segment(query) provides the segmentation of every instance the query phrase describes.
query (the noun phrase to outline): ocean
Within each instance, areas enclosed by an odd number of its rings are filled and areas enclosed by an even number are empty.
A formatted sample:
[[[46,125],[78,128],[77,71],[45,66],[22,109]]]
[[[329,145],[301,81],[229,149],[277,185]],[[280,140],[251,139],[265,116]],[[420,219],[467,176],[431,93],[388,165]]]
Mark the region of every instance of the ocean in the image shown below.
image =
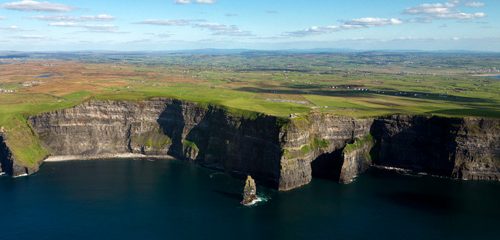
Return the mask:
[[[406,176],[379,170],[371,170],[361,176],[352,184],[344,185],[328,180],[315,179],[307,186],[288,192],[279,192],[258,185],[258,193],[265,201],[254,207],[245,207],[240,204],[244,180],[236,178],[183,161],[173,160],[100,160],[45,163],[38,173],[28,177],[18,178],[0,177],[0,240],[43,239],[257,239],[477,239],[497,239],[500,233],[500,182],[466,182],[426,176]]]

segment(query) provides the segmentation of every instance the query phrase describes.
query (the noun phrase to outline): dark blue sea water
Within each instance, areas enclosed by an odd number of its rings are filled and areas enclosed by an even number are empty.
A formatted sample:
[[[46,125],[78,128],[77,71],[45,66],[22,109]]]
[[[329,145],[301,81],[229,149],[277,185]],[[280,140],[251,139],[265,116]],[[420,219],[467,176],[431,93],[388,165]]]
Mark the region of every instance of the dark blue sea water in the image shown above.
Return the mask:
[[[484,182],[463,182],[437,178],[406,176],[372,170],[350,185],[342,185],[326,180],[316,179],[309,185],[297,190],[282,193],[260,187],[259,192],[270,200],[258,206],[249,208],[239,205],[244,181],[181,161],[110,160],[51,163],[43,165],[40,172],[30,177],[14,179],[4,177],[0,178],[0,240],[17,239],[255,239],[466,239],[498,239],[500,232],[500,184]]]

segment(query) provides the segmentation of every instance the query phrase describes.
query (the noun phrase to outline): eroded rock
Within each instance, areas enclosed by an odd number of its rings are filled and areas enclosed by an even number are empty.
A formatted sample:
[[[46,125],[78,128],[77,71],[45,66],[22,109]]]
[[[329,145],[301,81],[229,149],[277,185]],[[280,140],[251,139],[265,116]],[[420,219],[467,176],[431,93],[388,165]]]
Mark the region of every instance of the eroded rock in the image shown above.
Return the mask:
[[[369,166],[368,154],[373,157],[371,163],[385,167],[393,167],[460,179],[500,180],[500,120],[480,118],[453,118],[398,115],[378,118],[357,118],[314,112],[306,116],[298,115],[291,119],[285,119],[253,113],[248,115],[235,113],[221,107],[203,105],[170,99],[155,99],[139,102],[115,101],[90,101],[72,108],[33,116],[28,121],[52,155],[72,155],[93,156],[103,154],[137,153],[149,155],[170,155],[180,159],[189,159],[208,167],[234,173],[249,173],[264,185],[282,190],[291,190],[309,183],[314,175],[312,165],[320,159],[326,163],[324,170],[342,182],[349,182]],[[350,152],[343,151],[347,146],[368,135],[373,135],[374,147],[367,145]],[[13,172],[22,172],[22,166],[17,165],[15,159],[3,157],[2,162],[12,162]]]
[[[240,203],[247,206],[255,204],[258,199],[257,194],[256,184],[254,179],[250,176],[247,176],[243,193],[243,199]]]

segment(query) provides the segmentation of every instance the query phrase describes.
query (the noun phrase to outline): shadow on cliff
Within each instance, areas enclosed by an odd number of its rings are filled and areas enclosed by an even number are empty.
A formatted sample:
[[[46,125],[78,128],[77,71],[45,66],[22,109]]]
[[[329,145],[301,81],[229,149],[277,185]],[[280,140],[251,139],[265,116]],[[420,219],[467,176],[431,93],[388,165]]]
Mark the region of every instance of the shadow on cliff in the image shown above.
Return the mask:
[[[229,116],[226,110],[220,108],[209,106],[208,110],[201,121],[189,131],[186,137],[187,141],[196,145],[199,151],[195,160],[207,167],[217,169],[223,169],[232,175],[240,178],[244,178],[250,174],[260,180],[263,184],[273,186],[278,184],[273,180],[278,178],[275,174],[279,172],[279,168],[280,150],[278,142],[279,130],[276,126],[276,119],[271,117],[263,116],[252,119],[236,116]]]
[[[281,151],[279,143],[279,128],[275,117],[260,115],[249,117],[228,113],[227,109],[211,106],[186,105],[180,101],[173,100],[172,103],[168,104],[160,115],[157,121],[164,134],[170,138],[172,142],[168,150],[168,154],[179,159],[195,161],[200,164],[211,169],[222,170],[234,176],[243,178],[250,174],[262,184],[272,187],[278,186]]]
[[[168,136],[172,142],[167,154],[179,159],[188,160],[196,160],[202,163],[215,168],[221,168],[224,161],[224,157],[226,152],[226,142],[220,137],[222,133],[228,127],[223,124],[226,121],[210,106],[205,110],[203,115],[199,112],[187,112],[188,110],[184,109],[182,101],[173,100],[160,115],[157,121],[164,134]],[[188,147],[195,152],[192,154],[186,151]],[[199,117],[202,119],[195,119]]]
[[[188,133],[185,140],[192,145],[191,148],[195,148],[196,153],[193,156],[193,151],[187,152],[185,158],[198,161],[200,163],[208,167],[216,169],[222,169],[226,150],[226,143],[220,137],[229,126],[225,126],[225,120],[223,116],[219,116],[218,111],[211,106],[210,105],[202,118]]]
[[[276,120],[274,117],[262,116],[252,119],[236,115],[231,116],[225,109],[209,106],[201,120],[194,126],[190,129],[185,138],[186,142],[195,146],[197,151],[196,156],[192,156],[193,151],[186,146],[188,150],[184,152],[185,158],[194,160],[206,167],[214,169],[223,170],[235,177],[244,179],[247,175],[251,175],[257,179],[263,184],[268,186],[275,187],[279,186],[277,182],[279,171],[279,160],[281,155],[281,151],[279,145],[279,130],[276,126]]]
[[[13,175],[14,170],[13,167],[13,163],[11,159],[11,154],[5,142],[4,136],[0,134],[0,165],[2,172],[3,172],[9,175]]]
[[[164,134],[170,138],[172,142],[168,152],[169,155],[180,158],[182,155],[182,138],[183,130],[185,126],[185,121],[182,106],[182,102],[177,100],[173,100],[172,104],[167,104],[165,109],[160,115],[157,121]]]
[[[436,175],[447,176],[451,176],[455,167],[454,157],[456,145],[454,139],[460,120],[453,120],[436,117],[429,118],[416,116],[406,121],[408,124],[397,123],[398,121],[394,119],[377,119],[372,126],[371,133],[377,141],[371,152],[373,163],[377,165],[394,167],[406,169],[418,172],[424,172]]]
[[[337,182],[340,180],[340,176],[343,163],[342,154],[342,148],[331,153],[327,153],[323,154],[318,157],[311,163],[312,177],[317,178],[335,181]]]

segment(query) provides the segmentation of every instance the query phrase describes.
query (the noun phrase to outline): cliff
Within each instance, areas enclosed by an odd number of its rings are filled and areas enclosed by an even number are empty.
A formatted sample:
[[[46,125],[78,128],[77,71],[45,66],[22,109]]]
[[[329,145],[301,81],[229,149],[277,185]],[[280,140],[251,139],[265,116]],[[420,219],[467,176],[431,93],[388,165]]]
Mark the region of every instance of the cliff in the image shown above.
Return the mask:
[[[192,160],[205,166],[233,173],[241,174],[250,173],[260,180],[272,186],[277,185],[279,162],[281,151],[278,139],[280,129],[276,117],[257,115],[246,117],[239,114],[232,114],[228,110],[213,106],[206,106],[169,99],[158,99],[142,102],[110,101],[96,101],[88,102],[73,108],[44,114],[30,118],[31,125],[42,141],[53,155],[81,155],[88,156],[115,153],[136,153],[148,155],[170,155],[180,159]]]
[[[6,142],[6,137],[4,133],[0,133],[0,173],[3,173],[12,176],[19,176],[24,175],[29,173],[28,168],[25,167],[20,165],[15,161],[13,156]]]
[[[169,155],[241,176],[251,175],[261,183],[282,190],[290,190],[309,183],[313,177],[327,178],[347,184],[372,165],[402,168],[414,171],[461,179],[500,180],[500,119],[423,117],[419,116],[396,116],[373,118],[354,118],[322,113],[314,113],[289,119],[284,119],[268,115],[232,111],[219,106],[203,105],[169,99],[154,99],[139,102],[117,101],[91,101],[72,108],[43,114],[31,117],[29,121],[34,131],[53,156],[73,155],[92,156],[107,154],[137,153],[147,155]],[[0,157],[3,166],[15,166],[16,161],[9,157],[9,149],[1,137],[0,142]]]
[[[363,137],[364,138],[357,139],[351,144],[346,145],[342,152],[341,160],[342,162],[340,170],[339,178],[339,182],[344,183],[350,183],[360,174],[366,171],[371,167],[372,163],[371,151],[375,143],[373,138],[370,134]]]
[[[4,136],[1,132],[0,135],[0,172],[5,173],[11,175],[13,174],[12,167],[13,161],[11,155],[11,153],[5,142]]]
[[[416,172],[420,172],[466,180],[469,179],[500,180],[500,121],[492,119],[470,118],[453,118],[410,116],[392,116],[392,117],[376,119],[372,127],[372,133],[377,141],[374,150],[374,164],[382,166],[401,168]]]
[[[282,129],[280,138],[282,148],[285,150],[281,160],[279,187],[280,190],[289,190],[309,183],[314,175],[321,177],[339,180],[343,161],[340,154],[347,144],[351,143],[357,138],[361,138],[369,134],[373,119],[358,119],[319,113],[313,113],[307,116],[292,119],[290,123]]]

